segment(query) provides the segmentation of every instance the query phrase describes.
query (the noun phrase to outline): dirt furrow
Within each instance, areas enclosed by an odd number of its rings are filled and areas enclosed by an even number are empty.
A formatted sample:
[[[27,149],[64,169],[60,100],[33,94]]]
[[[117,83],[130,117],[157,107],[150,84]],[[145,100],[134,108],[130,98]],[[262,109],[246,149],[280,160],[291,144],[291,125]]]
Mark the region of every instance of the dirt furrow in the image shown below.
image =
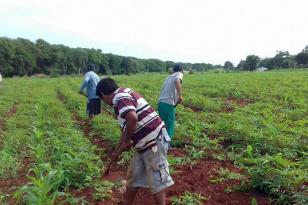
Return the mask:
[[[172,204],[171,198],[175,196],[179,196],[183,195],[185,191],[202,194],[208,199],[203,204],[216,205],[250,205],[253,198],[255,198],[259,205],[268,205],[269,203],[267,196],[257,192],[251,191],[239,192],[241,191],[232,191],[228,194],[225,190],[230,190],[235,186],[240,184],[241,180],[229,180],[219,183],[214,183],[210,182],[220,168],[227,168],[231,171],[237,173],[243,173],[243,171],[235,167],[231,161],[221,161],[209,158],[205,158],[192,165],[175,166],[175,172],[172,174],[175,184],[167,190],[166,194],[167,198],[167,204],[170,205]],[[101,159],[106,163],[110,162],[109,161],[108,157],[111,150],[110,147],[110,143],[99,136],[91,135],[92,128],[91,124],[79,117],[77,113],[73,113],[71,117],[83,132],[84,136],[88,138],[93,144],[102,149],[107,150],[106,154]],[[111,199],[103,201],[95,201],[92,195],[95,191],[93,188],[89,187],[81,190],[71,190],[74,196],[79,197],[84,197],[90,204],[97,205],[108,205],[121,204],[123,193],[117,190],[114,190]],[[116,165],[111,168],[109,175],[105,176],[102,169],[102,179],[116,182],[125,179],[126,171],[126,167]],[[148,189],[140,189],[133,204],[136,205],[145,205],[145,201],[147,205],[155,205],[153,197]],[[174,156],[182,157],[186,155],[181,149],[176,149],[169,152]],[[64,96],[59,95],[58,98],[64,103]]]
[[[0,122],[0,133],[6,129],[6,121],[11,117],[17,112],[17,107],[18,103],[16,103],[18,102],[14,103],[12,107],[11,107],[9,111],[8,111],[1,117]]]

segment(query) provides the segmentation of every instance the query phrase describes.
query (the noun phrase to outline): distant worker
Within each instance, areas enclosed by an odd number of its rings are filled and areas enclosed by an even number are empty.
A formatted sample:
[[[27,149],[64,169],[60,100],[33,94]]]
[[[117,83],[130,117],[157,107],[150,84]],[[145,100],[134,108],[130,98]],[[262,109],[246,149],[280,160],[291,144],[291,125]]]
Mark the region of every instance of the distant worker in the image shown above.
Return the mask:
[[[2,76],[0,72],[0,85],[2,82]]]
[[[86,111],[88,116],[90,120],[93,119],[94,115],[97,115],[101,113],[101,102],[98,96],[96,96],[96,86],[100,79],[98,75],[94,72],[95,70],[95,65],[93,64],[88,64],[87,67],[87,72],[85,73],[85,77],[83,82],[81,85],[79,93],[87,97],[88,100],[87,101]],[[86,88],[86,93],[84,93],[84,91]]]
[[[124,205],[132,205],[139,188],[150,188],[155,200],[156,205],[166,205],[165,192],[166,188],[167,188],[174,184],[169,172],[167,157],[167,153],[170,140],[163,122],[158,115],[142,96],[130,89],[119,87],[113,79],[109,78],[104,78],[98,84],[96,90],[96,94],[106,103],[114,108],[114,111],[120,125],[122,133],[117,146],[110,158],[111,163],[116,163],[122,152],[133,147],[135,152],[128,169],[126,191],[124,195]],[[147,204],[145,200],[143,204]]]
[[[171,139],[173,138],[174,134],[175,112],[175,109],[177,105],[183,101],[182,91],[183,69],[183,65],[179,64],[176,64],[173,68],[173,73],[167,77],[162,87],[158,101],[158,109],[159,115],[164,122],[167,128],[167,131]]]

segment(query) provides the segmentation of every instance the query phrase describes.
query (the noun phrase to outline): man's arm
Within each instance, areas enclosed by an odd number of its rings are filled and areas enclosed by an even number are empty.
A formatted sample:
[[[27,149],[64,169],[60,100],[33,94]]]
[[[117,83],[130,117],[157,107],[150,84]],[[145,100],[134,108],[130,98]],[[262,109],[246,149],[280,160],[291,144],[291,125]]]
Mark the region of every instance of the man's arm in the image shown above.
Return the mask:
[[[175,82],[175,87],[177,91],[179,98],[177,103],[181,103],[183,100],[182,91],[181,80],[180,79],[176,79]]]
[[[120,140],[117,145],[114,152],[117,150],[119,150],[120,147],[123,143],[124,137],[123,138],[124,132],[123,128],[121,128],[121,135]]]
[[[87,85],[89,80],[90,80],[90,76],[86,74],[84,80],[81,85],[80,88],[79,93],[82,94],[84,89],[85,89]]]
[[[116,159],[117,159],[117,157],[121,155],[121,153],[131,147],[131,140],[136,128],[138,120],[137,114],[136,114],[135,110],[131,110],[125,115],[126,123],[126,127],[125,131],[122,131],[122,135],[118,145],[117,146],[116,150],[114,151],[113,158]]]

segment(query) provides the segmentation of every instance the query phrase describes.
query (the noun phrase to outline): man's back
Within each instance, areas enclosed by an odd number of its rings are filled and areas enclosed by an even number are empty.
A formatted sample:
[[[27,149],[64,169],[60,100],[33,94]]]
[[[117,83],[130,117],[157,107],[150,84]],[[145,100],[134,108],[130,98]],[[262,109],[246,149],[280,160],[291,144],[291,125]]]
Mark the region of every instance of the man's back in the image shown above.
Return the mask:
[[[134,134],[132,138],[133,142],[133,146],[138,150],[143,150],[149,148],[155,144],[155,140],[164,125],[164,124],[155,111],[147,102],[141,95],[134,91],[129,88],[119,88],[114,92],[113,103],[115,113],[120,125],[124,130],[127,123],[125,118],[125,114],[130,110],[134,110],[136,112],[138,120],[136,129]]]
[[[182,81],[183,75],[181,72],[176,72],[168,76],[164,83],[162,87],[158,101],[161,102],[163,102],[172,105],[176,105],[178,98],[179,97],[175,86],[175,81],[178,80]]]
[[[86,87],[87,91],[88,98],[90,99],[95,98],[99,98],[96,95],[96,86],[100,79],[98,75],[94,72],[92,71],[90,71],[85,74],[84,84],[83,82],[82,88],[85,87]]]

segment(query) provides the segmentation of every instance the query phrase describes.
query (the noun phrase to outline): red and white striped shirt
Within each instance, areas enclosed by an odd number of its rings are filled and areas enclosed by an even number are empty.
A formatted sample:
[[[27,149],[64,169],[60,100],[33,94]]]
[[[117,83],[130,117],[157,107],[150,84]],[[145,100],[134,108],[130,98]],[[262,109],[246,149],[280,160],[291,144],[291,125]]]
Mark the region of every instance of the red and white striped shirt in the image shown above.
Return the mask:
[[[115,114],[121,127],[125,130],[126,128],[126,121],[125,116],[129,111],[133,110],[137,113],[138,121],[137,126],[134,134],[132,138],[134,148],[137,150],[145,150],[155,145],[156,143],[156,139],[160,133],[162,128],[165,124],[163,122],[155,111],[145,100],[141,95],[135,92],[129,88],[119,88],[114,92],[114,96],[112,101]]]

